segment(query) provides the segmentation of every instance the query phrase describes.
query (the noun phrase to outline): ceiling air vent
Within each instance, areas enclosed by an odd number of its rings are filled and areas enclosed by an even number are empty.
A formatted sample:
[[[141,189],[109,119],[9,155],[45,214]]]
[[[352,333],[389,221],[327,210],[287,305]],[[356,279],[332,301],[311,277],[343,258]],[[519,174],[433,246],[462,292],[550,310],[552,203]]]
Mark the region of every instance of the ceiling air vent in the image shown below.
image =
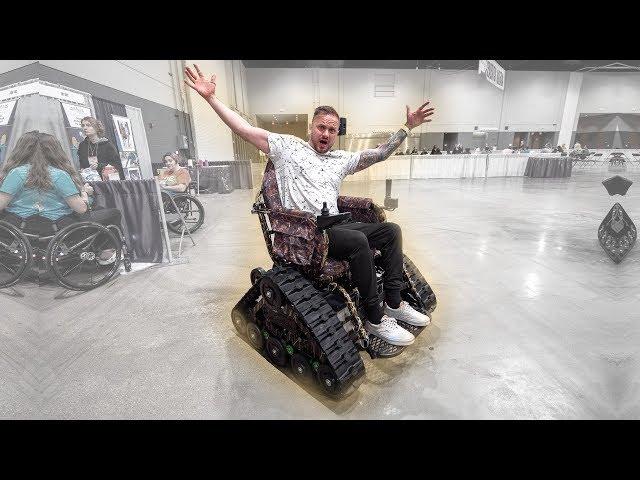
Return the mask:
[[[395,97],[395,74],[374,74],[374,97]]]

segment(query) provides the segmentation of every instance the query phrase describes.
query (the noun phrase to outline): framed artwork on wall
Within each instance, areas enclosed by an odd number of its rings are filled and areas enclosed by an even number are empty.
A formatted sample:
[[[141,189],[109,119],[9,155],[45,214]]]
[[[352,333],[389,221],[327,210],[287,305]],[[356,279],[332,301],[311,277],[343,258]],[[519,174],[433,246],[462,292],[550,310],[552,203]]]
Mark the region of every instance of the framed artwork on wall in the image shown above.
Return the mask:
[[[120,116],[112,115],[113,119],[118,143],[121,151],[126,152],[135,152],[135,147],[132,131],[131,124],[129,118]]]

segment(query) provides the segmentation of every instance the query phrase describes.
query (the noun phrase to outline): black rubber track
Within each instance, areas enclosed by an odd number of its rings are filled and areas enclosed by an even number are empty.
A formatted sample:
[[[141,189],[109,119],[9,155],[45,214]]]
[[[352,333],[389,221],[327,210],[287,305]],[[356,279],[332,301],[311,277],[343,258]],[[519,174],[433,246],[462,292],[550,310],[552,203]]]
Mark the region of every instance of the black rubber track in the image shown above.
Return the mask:
[[[424,277],[412,261],[407,255],[403,255],[403,259],[406,271],[403,276],[405,281],[407,282],[407,286],[418,299],[420,310],[425,314],[429,315],[436,309],[437,303],[435,294]],[[416,337],[427,327],[418,327],[399,321],[399,325],[411,332]],[[415,291],[411,286],[411,282],[415,287]]]
[[[350,338],[336,314],[330,305],[316,288],[294,268],[282,266],[276,266],[265,274],[274,280],[298,315],[298,319],[305,323],[322,353],[319,360],[323,364],[329,366],[338,383],[336,393],[345,392],[352,383],[364,374],[365,368],[356,346]]]

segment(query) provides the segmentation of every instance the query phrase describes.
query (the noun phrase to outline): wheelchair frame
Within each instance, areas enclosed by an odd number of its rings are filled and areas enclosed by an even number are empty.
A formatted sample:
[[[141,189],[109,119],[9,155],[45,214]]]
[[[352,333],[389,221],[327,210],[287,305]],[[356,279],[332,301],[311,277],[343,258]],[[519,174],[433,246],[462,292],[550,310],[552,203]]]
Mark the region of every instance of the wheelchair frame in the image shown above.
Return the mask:
[[[53,235],[42,235],[25,232],[26,222],[23,218],[22,224],[18,226],[0,219],[0,227],[9,231],[23,244],[27,257],[18,276],[5,284],[0,284],[0,288],[7,288],[18,282],[27,272],[32,270],[34,262],[44,261],[45,271],[52,271],[59,285],[70,290],[87,291],[98,287],[110,281],[119,270],[122,253],[125,271],[131,271],[131,262],[120,226],[112,225],[105,226],[97,222],[87,221],[76,222],[59,229],[56,224],[52,222]],[[70,273],[70,271],[87,262],[97,261],[95,252],[85,251],[79,254],[81,262],[61,276],[57,269],[56,263],[66,254],[94,239],[101,233],[106,235],[113,241],[116,252],[116,259],[110,267],[108,275],[94,284],[84,285],[71,282],[62,278]],[[86,228],[97,230],[98,231],[80,240],[69,248],[62,241],[73,233]],[[60,246],[60,256],[53,257],[55,246]],[[46,242],[45,249],[36,244],[41,242]],[[1,245],[7,249],[12,245]],[[116,231],[117,235],[112,232]]]

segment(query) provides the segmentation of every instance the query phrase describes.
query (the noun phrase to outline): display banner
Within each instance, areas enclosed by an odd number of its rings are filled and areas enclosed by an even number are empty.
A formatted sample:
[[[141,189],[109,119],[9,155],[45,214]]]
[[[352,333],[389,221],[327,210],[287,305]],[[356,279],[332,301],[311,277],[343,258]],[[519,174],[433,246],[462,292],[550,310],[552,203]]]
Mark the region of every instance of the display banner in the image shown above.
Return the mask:
[[[79,94],[68,90],[48,85],[40,84],[39,87],[39,92],[41,95],[60,99],[61,100],[65,100],[84,105],[86,103],[84,95]]]
[[[8,123],[17,100],[13,100],[8,102],[0,103],[0,125],[7,125]]]
[[[504,91],[505,70],[496,62],[492,60],[479,60],[479,64],[478,73],[480,74],[484,73],[487,80],[494,85]]]
[[[61,102],[68,120],[70,127],[79,128],[81,127],[81,119],[88,116],[91,116],[91,112],[89,108],[77,105]]]
[[[19,85],[0,90],[0,102],[8,99],[32,94],[39,92],[39,82],[34,82],[26,84]]]

